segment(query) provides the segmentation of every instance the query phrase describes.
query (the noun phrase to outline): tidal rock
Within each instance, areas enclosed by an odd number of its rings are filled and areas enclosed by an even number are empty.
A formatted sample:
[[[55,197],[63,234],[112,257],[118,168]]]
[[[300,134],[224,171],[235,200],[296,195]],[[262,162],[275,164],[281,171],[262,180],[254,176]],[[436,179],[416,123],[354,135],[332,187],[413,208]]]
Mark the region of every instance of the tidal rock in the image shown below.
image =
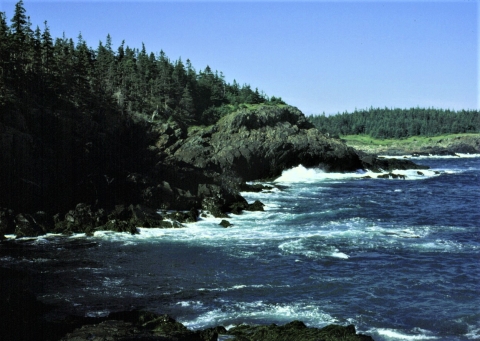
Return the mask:
[[[233,225],[228,221],[226,220],[222,220],[219,225],[225,228],[227,228]]]
[[[266,185],[258,184],[250,184],[244,183],[240,185],[240,190],[246,192],[256,192],[269,191],[273,189],[275,187]]]
[[[255,200],[255,202],[251,204],[249,204],[245,210],[250,211],[264,211],[264,207],[265,205],[261,202],[259,200]]]
[[[387,174],[382,174],[377,176],[377,178],[381,178],[388,179],[390,178],[395,179],[401,179],[405,180],[406,178],[406,176],[405,175],[392,173],[391,172]]]
[[[150,312],[138,311],[120,312],[110,314],[107,318],[94,323],[85,325],[64,336],[60,341],[101,341],[105,340],[120,341],[131,341],[135,340],[140,341],[216,341],[218,338],[218,331],[224,332],[225,328],[212,328],[202,331],[192,331],[188,329],[183,325],[167,315],[158,315]]]
[[[419,169],[429,169],[428,166],[419,165],[411,161],[406,159],[386,158],[380,158],[375,155],[358,152],[361,157],[362,168],[367,169],[373,172],[389,171],[396,170]]]

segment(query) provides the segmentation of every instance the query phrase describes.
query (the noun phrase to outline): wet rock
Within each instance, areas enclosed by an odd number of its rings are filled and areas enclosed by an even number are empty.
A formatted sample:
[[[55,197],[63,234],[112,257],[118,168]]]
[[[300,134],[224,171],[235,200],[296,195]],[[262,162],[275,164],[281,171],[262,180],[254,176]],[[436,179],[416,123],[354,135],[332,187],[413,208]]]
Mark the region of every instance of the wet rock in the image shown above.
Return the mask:
[[[60,218],[60,214],[55,215],[53,219],[54,221],[54,231],[58,233],[68,234],[79,233],[86,233],[91,236],[95,230],[95,229],[106,224],[108,220],[108,217],[104,209],[100,209],[96,211],[92,211],[91,206],[85,203],[80,203],[76,205],[75,210],[71,210],[66,213],[63,220]]]
[[[264,211],[264,207],[265,205],[261,202],[259,200],[255,200],[255,202],[251,204],[248,205],[245,209],[245,210],[250,211]]]
[[[246,192],[259,192],[272,190],[275,187],[266,185],[258,184],[250,184],[244,183],[240,186],[240,190]]]
[[[388,179],[390,178],[395,179],[401,179],[405,180],[406,178],[406,176],[405,175],[392,173],[391,172],[387,174],[382,174],[377,176],[377,178],[381,178]]]
[[[218,337],[218,331],[224,331],[224,328],[212,328],[202,331],[191,331],[168,315],[158,315],[150,312],[138,311],[124,312],[112,313],[105,319],[96,323],[85,325],[64,336],[60,341],[103,341],[107,340],[118,341],[131,341],[136,340],[149,341],[216,341]]]
[[[179,211],[171,213],[165,214],[165,218],[180,222],[181,223],[192,223],[197,221],[198,215],[198,211],[194,208],[187,212],[181,212]]]
[[[377,172],[397,170],[418,169],[430,169],[426,166],[419,165],[411,161],[406,159],[386,158],[380,158],[374,155],[368,154],[362,152],[358,152],[361,156],[362,168],[367,169],[373,172]]]
[[[46,234],[45,232],[32,216],[28,214],[18,214],[15,218],[15,229],[14,233],[17,238],[28,237],[35,237]]]
[[[233,225],[228,221],[226,220],[222,220],[219,225],[225,228],[227,228]]]
[[[424,173],[420,171],[417,171],[417,175],[424,176]]]
[[[163,219],[162,215],[160,215],[157,211],[145,206],[141,205],[130,205],[128,208],[129,214],[127,214],[131,221],[135,226],[142,227],[160,227],[162,223]]]
[[[269,341],[307,341],[330,340],[361,341],[372,341],[373,339],[369,336],[356,333],[356,328],[352,325],[346,326],[330,325],[320,329],[307,327],[302,321],[293,321],[280,327],[274,324],[267,326],[254,326],[242,325],[229,329],[227,334],[236,336],[231,340],[240,341],[252,341],[256,340]]]

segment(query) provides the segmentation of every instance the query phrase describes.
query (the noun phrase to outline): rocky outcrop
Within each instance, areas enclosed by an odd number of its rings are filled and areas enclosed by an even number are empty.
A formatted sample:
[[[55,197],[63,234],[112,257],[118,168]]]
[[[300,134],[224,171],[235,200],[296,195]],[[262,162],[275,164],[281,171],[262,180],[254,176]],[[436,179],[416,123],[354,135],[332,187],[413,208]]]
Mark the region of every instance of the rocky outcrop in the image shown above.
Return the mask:
[[[391,171],[396,170],[419,169],[429,169],[429,167],[417,164],[411,161],[406,159],[388,158],[378,157],[375,155],[369,154],[359,151],[358,153],[360,157],[362,164],[362,168],[367,169],[373,172]]]
[[[236,337],[231,340],[244,341],[252,341],[256,340],[269,341],[278,341],[282,340],[289,341],[313,341],[322,340],[331,341],[335,340],[356,341],[373,341],[372,337],[361,334],[357,334],[354,325],[347,326],[331,325],[321,328],[307,327],[302,321],[293,321],[282,326],[273,324],[268,326],[254,326],[242,325],[232,328],[228,331],[228,335],[233,335]]]
[[[227,330],[222,326],[196,331],[191,331],[167,315],[159,315],[147,312],[135,311],[111,314],[106,321],[94,324],[86,325],[64,336],[60,341],[74,341],[103,340],[107,337],[116,341],[138,340],[165,341],[216,341],[220,336],[226,339],[234,341],[251,341],[255,340],[270,341],[315,341],[319,340],[332,341],[336,340],[355,341],[373,341],[372,337],[356,333],[354,325],[345,326],[331,325],[321,328],[307,327],[302,321],[293,321],[281,326],[273,324],[252,326],[243,324]]]
[[[352,171],[361,168],[361,163],[354,150],[338,140],[330,139],[319,133],[298,109],[288,106],[281,107],[275,106],[260,105],[252,109],[243,109],[226,116],[214,125],[209,127],[193,130],[186,136],[181,144],[174,144],[166,148],[168,152],[167,162],[174,163],[185,163],[200,169],[221,173],[225,172],[233,174],[244,181],[273,178],[281,175],[283,170],[302,164],[306,167],[320,167],[328,171]]]

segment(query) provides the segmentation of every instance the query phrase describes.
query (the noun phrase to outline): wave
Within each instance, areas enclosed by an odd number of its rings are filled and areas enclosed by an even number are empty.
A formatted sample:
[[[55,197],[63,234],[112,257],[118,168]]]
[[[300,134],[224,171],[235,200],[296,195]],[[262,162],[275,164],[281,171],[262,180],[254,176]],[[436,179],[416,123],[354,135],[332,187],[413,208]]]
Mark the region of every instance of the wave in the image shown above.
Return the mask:
[[[249,324],[275,323],[282,324],[287,323],[293,320],[300,320],[309,325],[321,326],[338,322],[337,319],[325,312],[317,306],[306,302],[293,303],[289,304],[283,303],[270,303],[262,301],[246,302],[231,302],[227,300],[216,299],[214,303],[220,307],[208,310],[192,319],[186,319],[178,318],[179,322],[191,329],[201,329],[222,324],[228,328],[244,323]]]
[[[302,165],[283,171],[281,176],[274,180],[274,182],[287,184],[292,183],[311,183],[325,181],[344,181],[349,179],[376,178],[379,176],[391,173],[405,176],[405,180],[419,180],[431,177],[439,176],[441,172],[430,170],[394,170],[390,172],[383,172],[379,173],[368,171],[358,170],[357,172],[345,173],[329,173],[317,168],[306,168]]]
[[[456,155],[426,155],[412,156],[411,154],[401,155],[378,155],[385,158],[401,158],[417,160],[418,159],[448,159],[469,158],[480,158],[480,154],[472,154],[460,153],[456,153]]]
[[[431,332],[417,328],[414,329],[415,334],[408,334],[402,331],[399,331],[395,329],[380,328],[376,329],[373,329],[366,332],[370,333],[374,339],[378,339],[374,336],[378,335],[381,339],[386,341],[409,340],[433,340],[438,339],[438,337],[432,336]]]

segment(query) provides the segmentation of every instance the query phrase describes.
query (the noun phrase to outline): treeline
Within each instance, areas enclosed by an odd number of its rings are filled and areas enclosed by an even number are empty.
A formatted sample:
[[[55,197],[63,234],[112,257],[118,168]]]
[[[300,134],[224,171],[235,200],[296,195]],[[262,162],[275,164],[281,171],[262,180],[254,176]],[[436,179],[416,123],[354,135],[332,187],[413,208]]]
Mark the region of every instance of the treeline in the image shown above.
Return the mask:
[[[123,41],[114,52],[110,35],[94,49],[90,48],[80,34],[76,42],[72,39],[64,36],[53,40],[46,21],[43,28],[32,29],[23,4],[20,0],[15,6],[14,14],[9,25],[5,13],[0,13],[0,109],[7,110],[13,108],[46,108],[54,111],[76,109],[86,113],[97,114],[108,111],[146,115],[149,119],[173,119],[188,125],[193,124],[211,124],[220,117],[244,104],[253,104],[262,103],[283,104],[282,98],[268,97],[263,93],[252,89],[248,84],[240,85],[235,81],[231,84],[226,82],[222,73],[213,72],[209,66],[197,72],[188,59],[184,63],[180,58],[172,62],[162,50],[157,54],[147,52],[143,43],[141,49],[129,48]]]
[[[356,110],[352,113],[345,112],[330,116],[321,115],[309,117],[311,121],[322,133],[328,133],[332,135],[356,135],[365,134],[373,137],[382,139],[389,138],[404,138],[412,136],[434,136],[443,134],[470,133],[480,133],[480,112],[475,110],[465,110],[457,111],[429,108],[392,109],[386,108],[371,108],[367,110]]]

